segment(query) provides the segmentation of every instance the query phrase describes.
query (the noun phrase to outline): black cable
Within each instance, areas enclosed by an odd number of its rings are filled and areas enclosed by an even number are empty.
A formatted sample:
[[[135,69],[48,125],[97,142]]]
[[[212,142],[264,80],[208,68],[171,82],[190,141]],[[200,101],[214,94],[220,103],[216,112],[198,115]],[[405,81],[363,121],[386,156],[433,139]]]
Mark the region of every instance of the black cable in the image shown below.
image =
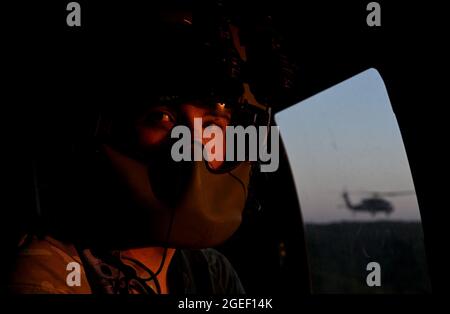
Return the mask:
[[[123,256],[120,258],[127,260],[128,260],[134,263],[143,269],[151,275],[147,278],[138,278],[144,281],[148,281],[152,279],[155,275],[155,273],[149,268],[143,264],[143,263],[136,259],[130,257],[124,256]]]
[[[161,288],[159,282],[156,277],[157,275],[151,269],[147,267],[142,263],[138,260],[129,257],[123,256],[122,258],[130,261],[136,264],[150,274],[150,277],[148,278],[141,278],[136,275],[137,279],[144,285],[146,285],[146,282],[153,279],[154,278],[153,283],[154,281],[155,287],[156,289],[158,294],[161,294]]]
[[[156,276],[161,272],[166,260],[168,247],[167,246],[170,236],[172,229],[173,224],[175,215],[175,211],[173,210],[172,209],[171,214],[169,226],[167,233],[166,238],[163,255],[160,265],[158,269],[155,273],[154,275],[156,280],[157,280]]]
[[[244,190],[245,194],[247,194],[247,188],[245,184],[242,180],[232,173],[231,172],[227,172],[229,175],[239,182]]]
[[[154,282],[158,294],[161,294],[161,290],[159,282],[157,278],[157,277],[161,272],[164,266],[167,257],[167,253],[168,249],[167,244],[171,233],[175,215],[175,211],[173,210],[172,209],[170,220],[169,227],[167,232],[165,244],[162,258],[159,266],[156,272],[154,272],[143,264],[143,263],[135,259],[127,257],[123,257],[123,258],[133,262],[146,271],[150,274],[149,278],[138,278],[141,280],[145,282],[152,281]]]

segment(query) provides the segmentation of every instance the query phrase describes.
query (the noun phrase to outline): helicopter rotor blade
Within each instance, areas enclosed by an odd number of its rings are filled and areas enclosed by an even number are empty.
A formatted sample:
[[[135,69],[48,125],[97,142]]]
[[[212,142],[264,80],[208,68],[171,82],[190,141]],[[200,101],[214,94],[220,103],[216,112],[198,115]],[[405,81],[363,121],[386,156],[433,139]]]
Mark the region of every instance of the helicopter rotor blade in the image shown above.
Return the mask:
[[[349,194],[358,195],[374,195],[382,197],[382,196],[389,197],[399,196],[410,195],[416,194],[414,190],[396,191],[378,191],[358,190],[354,190],[352,191],[348,191]]]
[[[390,197],[399,196],[412,195],[416,194],[415,191],[394,191],[392,192],[382,192],[378,194],[380,195]]]

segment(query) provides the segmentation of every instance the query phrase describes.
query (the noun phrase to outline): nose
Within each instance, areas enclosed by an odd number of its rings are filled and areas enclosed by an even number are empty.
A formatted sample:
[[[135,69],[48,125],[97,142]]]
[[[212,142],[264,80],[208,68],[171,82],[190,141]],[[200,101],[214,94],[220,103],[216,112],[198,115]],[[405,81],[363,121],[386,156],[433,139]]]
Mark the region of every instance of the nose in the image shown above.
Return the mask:
[[[208,165],[213,169],[217,169],[221,167],[224,161],[225,153],[225,134],[222,134],[222,140],[215,140],[213,144],[208,145],[206,144],[214,139],[210,138],[206,138],[203,136],[204,128],[203,118],[209,110],[192,104],[184,104],[181,108],[186,122],[191,131],[192,139],[195,143],[202,144],[204,148],[202,154],[205,159],[209,160]]]
[[[187,127],[191,130],[192,140],[197,141],[204,144],[202,136],[203,132],[203,123],[200,123],[201,120],[205,113],[203,108],[196,106],[193,104],[185,104],[181,106],[181,110],[184,117],[183,117]]]

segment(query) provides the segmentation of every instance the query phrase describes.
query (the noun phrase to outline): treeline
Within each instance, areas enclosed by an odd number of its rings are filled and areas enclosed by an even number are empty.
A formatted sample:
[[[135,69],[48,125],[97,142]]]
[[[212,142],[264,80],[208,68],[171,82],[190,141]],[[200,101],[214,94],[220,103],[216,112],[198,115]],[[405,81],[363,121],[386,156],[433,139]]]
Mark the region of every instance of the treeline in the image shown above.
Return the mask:
[[[420,222],[394,222],[383,221],[379,222],[350,222],[326,224],[306,224],[305,229],[313,290],[318,293],[419,293],[430,292],[430,285],[427,268],[422,228]],[[380,264],[381,270],[381,287],[369,287],[366,282],[366,277],[371,272],[366,270],[366,265],[371,262],[376,262]]]

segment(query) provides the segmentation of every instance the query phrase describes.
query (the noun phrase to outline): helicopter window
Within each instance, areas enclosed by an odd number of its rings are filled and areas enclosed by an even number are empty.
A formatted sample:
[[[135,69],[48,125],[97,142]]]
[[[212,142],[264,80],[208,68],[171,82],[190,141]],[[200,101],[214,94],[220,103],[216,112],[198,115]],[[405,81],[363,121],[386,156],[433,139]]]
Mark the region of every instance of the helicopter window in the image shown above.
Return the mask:
[[[430,292],[430,286],[426,262],[420,213],[407,157],[398,125],[382,78],[375,69],[369,69],[341,83],[276,114],[275,119],[279,127],[282,140],[286,150],[293,175],[305,228],[305,235],[311,278],[312,293],[405,293]]]

